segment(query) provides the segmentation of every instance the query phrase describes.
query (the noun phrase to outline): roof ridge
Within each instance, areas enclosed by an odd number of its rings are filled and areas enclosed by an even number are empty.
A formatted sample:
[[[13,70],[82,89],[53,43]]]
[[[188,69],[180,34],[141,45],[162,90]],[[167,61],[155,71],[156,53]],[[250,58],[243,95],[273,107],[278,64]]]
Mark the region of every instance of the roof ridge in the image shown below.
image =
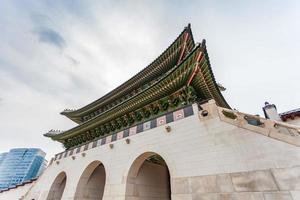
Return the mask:
[[[109,98],[114,92],[120,92],[127,85],[132,82],[140,75],[144,72],[152,65],[159,60],[182,35],[187,31],[191,34],[190,24],[189,23],[184,29],[169,46],[154,60],[148,65],[142,69],[129,79],[109,92],[107,93],[103,96],[84,106],[78,109],[66,109],[59,114],[61,114],[66,116],[70,118],[73,118],[67,115],[74,113],[75,113],[89,107],[94,105]],[[194,43],[194,40],[192,36],[191,38],[193,43]]]
[[[114,107],[110,109],[97,116],[82,123],[68,130],[64,131],[61,132],[54,135],[46,133],[46,134],[43,135],[47,137],[51,137],[53,136],[55,137],[66,134],[68,132],[73,131],[78,128],[84,126],[88,126],[86,127],[92,126],[92,124],[88,124],[93,122],[104,114],[108,113],[109,112],[112,110],[116,109],[116,107]],[[160,79],[164,79],[168,77],[170,73],[170,72],[174,71],[186,61],[194,52],[195,51],[199,48],[201,48],[201,43],[194,47],[194,48],[188,55],[184,57],[180,63],[168,71],[168,73],[165,73],[163,77]],[[126,102],[130,100],[136,96],[141,94],[136,94],[136,95],[126,100]],[[157,82],[153,84],[152,87],[157,84],[160,82]],[[144,92],[148,89],[152,88],[150,87],[151,88],[147,88]],[[116,105],[119,106],[121,105]]]

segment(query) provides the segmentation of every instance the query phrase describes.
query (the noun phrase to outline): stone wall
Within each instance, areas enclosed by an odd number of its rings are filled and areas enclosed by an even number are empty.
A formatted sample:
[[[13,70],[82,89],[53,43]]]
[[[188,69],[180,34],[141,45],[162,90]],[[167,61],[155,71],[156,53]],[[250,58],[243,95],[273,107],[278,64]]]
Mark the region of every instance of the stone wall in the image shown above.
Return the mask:
[[[88,149],[52,163],[37,181],[33,188],[29,191],[24,199],[45,200],[56,176],[63,171],[66,173],[67,179],[62,199],[69,200],[74,198],[81,176],[90,164],[97,161],[104,165],[106,175],[106,179],[103,200],[125,199],[128,186],[127,182],[129,173],[136,159],[148,152],[153,152],[161,156],[168,166],[171,179],[171,187],[172,199],[189,200],[203,199],[207,200],[232,199],[258,199],[299,200],[299,185],[300,147],[260,133],[265,131],[260,127],[256,128],[249,125],[234,124],[221,120],[219,111],[213,101],[201,106],[209,111],[207,116],[202,116],[198,111],[197,105],[192,106],[195,114],[186,118],[158,127],[112,142],[113,146],[108,144]],[[169,126],[171,131],[167,131],[165,126]]]
[[[217,200],[237,199],[248,200],[274,200],[278,199],[287,200],[299,199],[300,191],[300,167],[293,167],[293,168],[261,170],[254,171],[230,173],[213,175],[178,178],[172,179],[172,188],[174,199]]]

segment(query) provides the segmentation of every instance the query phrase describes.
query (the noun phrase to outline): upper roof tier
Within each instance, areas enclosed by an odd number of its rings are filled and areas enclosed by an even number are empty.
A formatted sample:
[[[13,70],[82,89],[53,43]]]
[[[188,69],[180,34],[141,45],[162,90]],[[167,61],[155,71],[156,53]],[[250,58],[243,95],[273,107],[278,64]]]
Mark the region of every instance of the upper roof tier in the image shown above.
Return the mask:
[[[191,30],[190,23],[180,34],[172,44],[156,59],[149,65],[127,81],[116,88],[102,97],[87,105],[77,110],[71,110],[67,109],[60,113],[66,116],[75,122],[79,124],[83,122],[91,119],[99,115],[109,109],[117,105],[121,104],[127,99],[144,89],[150,86],[162,75],[168,71],[180,62],[186,55],[192,51],[195,46],[193,36]]]
[[[64,144],[67,149],[72,148],[100,137],[103,137],[128,128],[161,115],[165,113],[170,112],[192,103],[206,101],[213,98],[219,106],[229,108],[229,106],[221,94],[220,89],[215,80],[210,64],[205,41],[204,39],[202,43],[195,45],[190,27],[189,25],[184,30],[170,46],[154,61],[147,67],[123,84],[101,98],[78,110],[61,112],[74,121],[80,124],[66,131],[56,131],[52,130],[44,135]]]

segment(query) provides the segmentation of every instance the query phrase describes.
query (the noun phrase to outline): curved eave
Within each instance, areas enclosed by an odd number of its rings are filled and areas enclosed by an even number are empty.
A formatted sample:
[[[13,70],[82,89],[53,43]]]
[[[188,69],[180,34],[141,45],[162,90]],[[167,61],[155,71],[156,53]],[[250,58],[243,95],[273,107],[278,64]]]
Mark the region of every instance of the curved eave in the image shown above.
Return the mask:
[[[82,123],[81,118],[81,116],[76,114],[76,111],[64,111],[60,112],[60,114],[65,116],[67,117],[74,122],[78,124]]]
[[[191,84],[195,87],[199,89],[197,94],[201,99],[206,100],[211,99],[215,99],[218,105],[229,108],[229,106],[225,100],[220,92],[217,84],[215,80],[209,63],[208,56],[205,46],[205,40],[203,45],[197,47],[178,65],[167,73],[165,75],[161,80],[156,83],[151,87],[131,98],[123,104],[113,108],[98,116],[92,119],[87,121],[82,124],[60,134],[49,136],[53,139],[61,142],[67,139],[78,135],[107,122],[115,118],[125,114],[141,107],[159,99],[177,90],[187,84],[188,80],[192,75],[197,58],[199,53],[203,53],[204,55],[200,62],[200,70],[202,74],[198,74]],[[198,78],[202,76],[202,79]]]
[[[43,134],[43,136],[52,138],[52,137],[56,136],[55,135],[47,133]]]
[[[218,106],[231,109],[229,105],[223,96],[215,79],[214,74],[211,67],[207,50],[206,46],[206,42],[204,39],[201,44],[201,48],[204,55],[205,62],[202,63],[204,64],[200,66],[200,69],[196,77],[193,81],[194,86],[200,90],[205,95],[207,99],[214,99],[216,102]],[[210,75],[208,77],[207,73],[208,74]],[[205,81],[202,80],[205,79]]]
[[[134,96],[127,100],[125,103],[115,107],[94,118],[87,121],[71,129],[66,131],[61,134],[54,135],[51,137],[53,140],[62,141],[68,138],[75,136],[92,128],[100,125],[110,120],[141,107],[159,99],[165,96],[174,92],[186,84],[188,77],[192,74],[192,69],[191,67],[194,63],[196,59],[197,54],[201,48],[199,44],[180,64],[176,66],[164,75],[164,77],[153,85],[153,86]]]
[[[55,141],[62,143],[64,143],[64,140],[59,138],[55,137],[56,135],[49,134],[45,133],[47,134],[43,134],[43,136],[50,138]]]
[[[193,49],[195,45],[191,29],[189,24],[182,32],[168,48],[157,58],[153,62],[138,73],[127,81],[113,90],[97,100],[77,110],[71,111],[64,111],[60,113],[69,118],[73,121],[77,123],[81,123],[81,117],[86,114],[96,109],[106,105],[112,102],[121,96],[131,91],[131,89],[136,87],[142,83],[138,80],[144,79],[146,80],[150,73],[148,72],[159,71],[157,68],[169,57],[166,55],[171,55],[175,48],[180,49],[183,44],[184,36],[185,33],[189,33],[188,42],[189,47],[187,48]],[[174,62],[177,62],[178,57],[174,57]]]

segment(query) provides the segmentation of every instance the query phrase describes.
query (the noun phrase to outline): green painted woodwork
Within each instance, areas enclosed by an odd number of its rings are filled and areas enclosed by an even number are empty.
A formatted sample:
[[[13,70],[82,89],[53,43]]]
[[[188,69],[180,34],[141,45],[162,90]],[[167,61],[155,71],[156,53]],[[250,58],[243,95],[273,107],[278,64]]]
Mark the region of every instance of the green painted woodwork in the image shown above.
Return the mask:
[[[184,105],[199,101],[203,101],[211,99],[215,99],[218,105],[224,107],[229,107],[219,90],[212,72],[204,39],[201,44],[194,46],[193,39],[189,25],[164,53],[150,65],[135,76],[114,90],[98,100],[76,111],[62,113],[71,119],[80,123],[79,125],[69,130],[56,134],[44,134],[46,136],[63,143],[66,148],[70,148],[122,130],[139,123],[176,109]],[[190,34],[189,40],[184,40],[186,34]],[[184,46],[187,46],[186,51],[183,51]],[[182,54],[183,59],[179,60]]]
[[[157,79],[176,65],[178,61],[185,43],[187,51],[182,56],[186,56],[195,46],[190,26],[187,26],[184,30],[170,46],[156,59],[152,63],[126,82],[115,89],[106,95],[82,108],[75,110],[66,110],[61,113],[77,123],[81,123],[85,121],[89,120],[111,108],[116,106],[122,103],[132,96],[141,91],[145,89],[150,87],[155,83]],[[187,41],[185,41],[185,34],[189,35]]]
[[[84,142],[88,141],[101,138],[123,130],[135,125],[139,123],[147,121],[163,114],[179,108],[188,104],[195,102],[197,98],[193,88],[191,87],[185,87],[169,96],[163,98],[150,104],[145,106],[142,108],[130,113],[124,115],[118,118],[106,123],[85,132],[77,136],[69,138],[63,141],[66,148],[75,147],[73,146],[82,145]]]

